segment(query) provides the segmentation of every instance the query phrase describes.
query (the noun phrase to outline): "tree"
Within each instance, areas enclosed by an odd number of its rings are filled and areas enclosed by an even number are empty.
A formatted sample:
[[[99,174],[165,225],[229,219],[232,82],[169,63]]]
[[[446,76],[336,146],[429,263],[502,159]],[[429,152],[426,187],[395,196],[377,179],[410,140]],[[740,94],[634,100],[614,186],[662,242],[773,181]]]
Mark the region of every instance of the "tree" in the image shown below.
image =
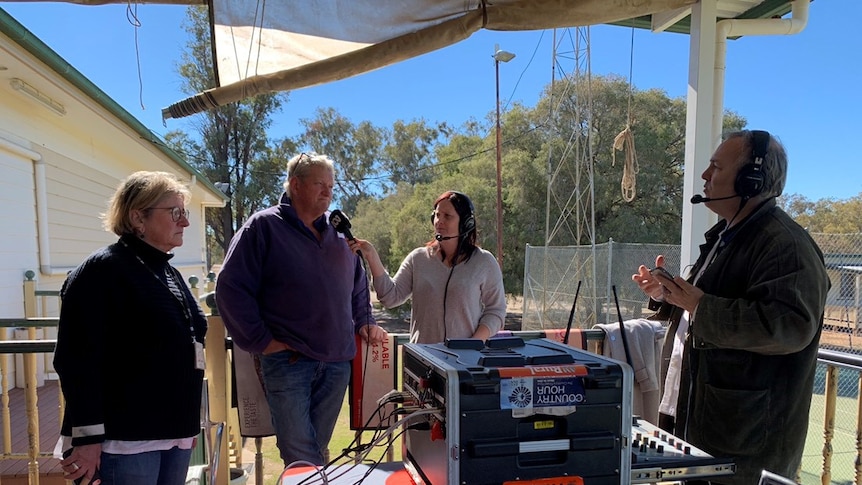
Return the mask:
[[[562,167],[556,177],[554,187],[560,199],[579,192],[575,179],[575,165],[585,163],[591,153],[594,173],[595,242],[604,242],[611,238],[617,242],[678,243],[681,226],[686,105],[683,98],[671,99],[663,91],[655,89],[639,91],[621,78],[612,76],[594,76],[589,79],[566,79],[548,88],[534,111],[534,119],[547,118],[551,106],[558,106],[545,124],[544,132],[547,138],[545,153],[560,154],[554,162]],[[629,202],[623,196],[620,186],[623,174],[623,157],[619,156],[613,162],[613,139],[628,126],[633,133],[637,164],[635,198]],[[746,120],[729,111],[724,118],[724,130],[741,129]],[[591,139],[592,148],[584,146],[573,149],[568,145],[568,139]],[[589,244],[588,240],[562,237],[555,245]],[[550,220],[565,219],[558,207],[551,206]],[[578,100],[578,96],[588,96],[589,102]]]
[[[333,160],[336,166],[336,195],[335,203],[348,214],[354,214],[360,201],[380,191],[381,182],[375,175],[379,167],[378,161],[381,157],[385,132],[366,121],[361,122],[358,126],[332,108],[322,109],[318,108],[315,118],[300,120],[305,129],[302,139],[303,143],[316,153],[327,155]]]
[[[402,182],[412,185],[431,182],[434,174],[433,165],[435,160],[433,151],[441,136],[445,137],[450,131],[445,123],[441,123],[434,127],[429,127],[423,118],[408,123],[398,120],[394,123],[383,151],[384,157],[380,168],[388,174],[388,189],[392,189]]]
[[[839,234],[862,233],[862,194],[843,200],[837,200],[830,197],[813,202],[798,194],[791,194],[779,198],[779,203],[788,214],[798,223],[812,233],[824,233]]]
[[[504,279],[507,292],[518,294],[523,289],[524,255],[526,245],[540,246],[545,244],[545,216],[575,226],[574,215],[554,205],[546,207],[549,170],[559,167],[554,176],[554,196],[563,199],[578,196],[592,196],[590,191],[582,192],[587,180],[577,181],[577,164],[584,163],[588,154],[593,156],[596,242],[605,242],[609,238],[624,242],[678,243],[681,226],[686,105],[682,98],[672,99],[660,90],[639,91],[620,78],[613,76],[598,76],[591,79],[567,79],[549,87],[537,105],[531,108],[516,104],[501,116],[504,144],[502,148]],[[494,252],[496,245],[496,173],[494,119],[489,115],[484,128],[475,120],[447,133],[448,143],[435,145],[434,156],[418,171],[430,173],[433,177],[421,176],[397,185],[378,202],[369,201],[358,206],[355,227],[367,224],[375,229],[367,237],[377,245],[384,263],[392,272],[411,249],[428,241],[431,233],[430,223],[425,222],[434,198],[445,190],[454,189],[467,193],[475,203],[479,245]],[[636,197],[630,203],[623,198],[620,184],[623,169],[620,157],[612,164],[613,140],[628,124],[634,133],[639,166]],[[553,245],[590,244],[584,234],[578,240],[573,229],[569,234],[555,239]],[[740,129],[746,121],[734,113],[726,113],[725,130]],[[581,112],[576,96],[590,96],[591,113]],[[572,138],[587,139],[587,134],[594,145],[572,147]],[[397,150],[390,146],[383,149],[386,154]],[[394,180],[400,180],[401,175],[388,174]],[[411,138],[407,136],[403,146],[409,146]]]
[[[223,191],[231,198],[224,208],[207,208],[206,219],[208,265],[221,260],[235,232],[252,213],[276,202],[281,190],[287,158],[295,151],[296,143],[288,139],[272,142],[265,131],[272,125],[272,117],[287,99],[287,93],[261,95],[201,113],[196,122],[196,137],[178,130],[166,134],[166,141],[174,148],[188,157],[190,163],[211,181],[225,183]],[[178,71],[183,79],[183,91],[190,94],[204,91],[215,86],[215,75],[209,61],[212,53],[207,7],[193,6],[187,9],[186,31],[191,34]]]

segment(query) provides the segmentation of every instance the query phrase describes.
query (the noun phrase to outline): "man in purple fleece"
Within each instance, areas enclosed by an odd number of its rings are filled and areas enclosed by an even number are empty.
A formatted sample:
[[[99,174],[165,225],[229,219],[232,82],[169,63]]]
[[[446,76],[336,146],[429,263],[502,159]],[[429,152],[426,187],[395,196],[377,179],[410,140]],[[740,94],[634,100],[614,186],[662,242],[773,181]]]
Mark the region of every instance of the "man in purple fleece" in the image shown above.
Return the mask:
[[[376,323],[371,313],[370,295],[365,272],[359,259],[328,222],[326,214],[332,199],[334,180],[334,163],[325,155],[299,154],[287,163],[288,176],[279,205],[257,212],[251,216],[233,238],[217,281],[217,306],[235,346],[260,356],[265,389],[281,456],[287,466],[299,460],[323,466],[326,450],[341,408],[350,376],[350,362],[356,352],[355,333],[371,344],[382,342],[388,335]]]

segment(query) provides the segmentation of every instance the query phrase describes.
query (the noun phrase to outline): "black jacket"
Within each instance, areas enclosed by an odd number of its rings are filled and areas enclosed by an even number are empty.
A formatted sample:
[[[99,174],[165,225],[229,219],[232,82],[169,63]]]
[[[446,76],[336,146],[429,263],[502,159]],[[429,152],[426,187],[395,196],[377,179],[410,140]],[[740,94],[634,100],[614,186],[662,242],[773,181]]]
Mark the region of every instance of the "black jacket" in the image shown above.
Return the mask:
[[[202,344],[206,330],[205,316],[176,269],[167,263],[171,256],[131,236],[123,236],[118,242],[94,252],[68,276],[61,291],[62,302],[54,366],[59,376],[66,404],[61,433],[72,438],[73,446],[112,440],[149,440],[186,438],[199,434],[203,371],[195,369],[194,339]],[[180,289],[184,303],[168,288],[165,272],[170,272]]]

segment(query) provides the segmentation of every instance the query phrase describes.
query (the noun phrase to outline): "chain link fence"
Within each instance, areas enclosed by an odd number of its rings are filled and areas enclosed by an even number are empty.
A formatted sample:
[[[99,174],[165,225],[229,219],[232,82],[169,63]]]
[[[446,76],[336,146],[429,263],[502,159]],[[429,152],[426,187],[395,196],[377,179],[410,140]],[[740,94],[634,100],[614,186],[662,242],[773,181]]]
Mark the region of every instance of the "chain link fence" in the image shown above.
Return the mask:
[[[596,246],[540,247],[526,247],[522,328],[526,330],[565,328],[572,318],[572,328],[589,328],[598,323],[606,323],[640,317],[650,313],[646,306],[648,299],[630,278],[640,264],[654,267],[656,254],[664,254],[668,269],[675,273],[680,267],[680,245],[617,243],[611,241]],[[827,363],[818,362],[811,407],[808,433],[799,482],[804,485],[821,485],[825,451],[830,456],[831,484],[854,483],[858,448],[859,391],[862,374],[858,368],[841,368],[838,377],[834,419],[828,417],[825,393]],[[862,295],[862,234],[833,234],[811,233],[821,249],[832,285],[828,295],[820,347],[862,356],[862,328],[859,321]],[[832,441],[824,448],[824,438],[827,434]],[[614,292],[620,308],[617,312]]]
[[[647,305],[648,299],[630,277],[642,263],[651,268],[655,263],[656,255],[663,254],[666,260],[665,266],[674,273],[679,268],[680,245],[625,243],[617,243],[611,240],[594,246],[537,247],[527,245],[525,256],[524,299],[522,314],[522,329],[527,330],[565,328],[572,317],[572,328],[589,328],[598,323],[618,322],[617,303],[623,320],[641,317],[648,313]]]
[[[537,247],[527,245],[525,257],[524,293],[522,316],[522,330],[565,328],[572,318],[572,328],[589,328],[598,323],[608,323],[640,317],[649,314],[647,306],[648,299],[630,278],[640,264],[654,267],[656,255],[663,254],[666,260],[665,266],[675,274],[681,266],[679,245],[629,243],[618,243],[611,240],[606,243],[590,246]],[[833,234],[813,233],[813,237],[822,250],[832,286],[827,301],[821,346],[862,354],[862,328],[859,324],[860,304],[862,297],[862,234]]]

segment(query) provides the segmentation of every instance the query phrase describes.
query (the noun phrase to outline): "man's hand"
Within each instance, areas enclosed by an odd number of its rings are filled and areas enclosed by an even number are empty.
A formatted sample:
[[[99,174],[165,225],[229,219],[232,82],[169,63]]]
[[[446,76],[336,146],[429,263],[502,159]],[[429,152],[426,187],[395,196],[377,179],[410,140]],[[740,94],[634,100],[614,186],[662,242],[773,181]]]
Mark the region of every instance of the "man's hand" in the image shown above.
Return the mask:
[[[663,301],[663,295],[661,283],[657,277],[650,273],[650,269],[643,265],[639,265],[638,272],[632,275],[632,279],[644,293],[654,300],[659,301]],[[665,259],[663,255],[657,255],[655,263],[655,267],[663,267],[665,263]]]
[[[691,284],[681,277],[675,276],[672,281],[662,277],[656,277],[660,280],[664,301],[688,311],[693,315],[704,293],[701,289]]]
[[[377,325],[370,325],[365,325],[359,328],[359,335],[370,344],[376,344],[384,342],[388,337],[386,330]]]
[[[262,352],[263,355],[268,355],[274,353],[293,349],[287,344],[273,339]]]

